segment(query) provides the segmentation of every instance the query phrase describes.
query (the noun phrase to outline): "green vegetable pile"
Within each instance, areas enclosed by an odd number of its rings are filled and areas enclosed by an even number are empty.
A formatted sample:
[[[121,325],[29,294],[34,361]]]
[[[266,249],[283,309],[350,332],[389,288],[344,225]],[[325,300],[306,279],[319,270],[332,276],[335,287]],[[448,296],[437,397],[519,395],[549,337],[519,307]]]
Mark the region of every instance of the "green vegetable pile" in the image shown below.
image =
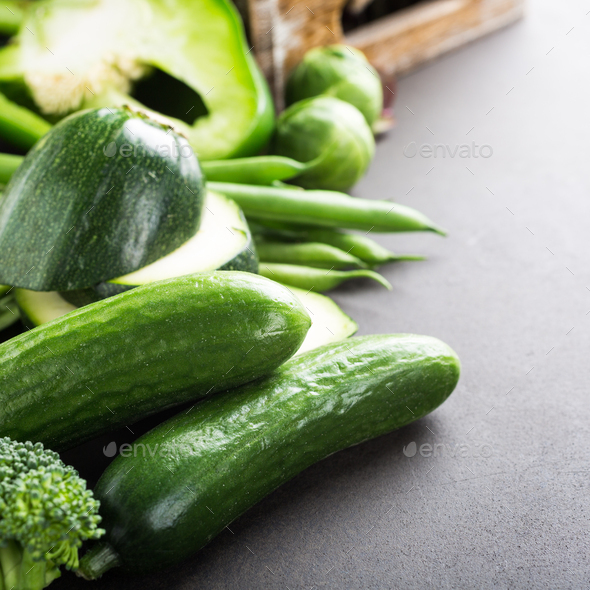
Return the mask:
[[[0,33],[12,37],[0,50],[0,138],[8,153],[0,154],[0,329],[6,337],[0,347],[0,438],[0,492],[0,590],[41,590],[60,574],[60,565],[92,580],[114,567],[143,572],[174,565],[199,549],[248,508],[303,469],[334,452],[399,428],[433,411],[452,393],[459,379],[460,361],[448,345],[428,336],[389,334],[350,338],[359,326],[323,293],[357,277],[392,287],[377,270],[381,265],[423,257],[392,253],[367,235],[372,232],[444,231],[419,211],[390,201],[356,198],[343,193],[364,175],[375,152],[374,130],[381,129],[382,89],[378,75],[359,51],[342,46],[312,49],[290,75],[285,91],[288,108],[276,118],[266,83],[251,55],[238,14],[229,0],[41,0],[29,3],[10,1],[0,21]],[[91,493],[75,470],[42,445],[59,452],[177,405],[180,413],[138,439],[136,444],[160,450],[148,456],[116,457]],[[78,563],[78,548],[88,539],[88,551]]]

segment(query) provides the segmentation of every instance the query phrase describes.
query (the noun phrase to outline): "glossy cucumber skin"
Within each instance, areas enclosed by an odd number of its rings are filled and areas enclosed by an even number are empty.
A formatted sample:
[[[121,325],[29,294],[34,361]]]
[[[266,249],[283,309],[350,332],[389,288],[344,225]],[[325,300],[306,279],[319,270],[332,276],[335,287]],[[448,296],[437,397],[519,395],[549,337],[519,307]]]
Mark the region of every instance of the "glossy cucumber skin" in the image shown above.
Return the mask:
[[[296,297],[280,285],[249,273],[213,272],[192,275],[151,284],[77,310],[14,338],[0,346],[0,433],[18,440],[39,441],[59,451],[119,426],[130,424],[156,411],[245,383],[269,373],[297,351],[310,327],[310,318]]]
[[[76,113],[61,121],[35,145],[13,176],[0,203],[0,248],[3,254],[0,266],[0,282],[34,290],[52,291],[78,289],[134,271],[170,253],[195,234],[199,225],[204,196],[204,179],[198,162],[185,139],[162,125],[128,109],[104,109]]]
[[[202,547],[237,517],[283,483],[314,463],[339,450],[397,429],[431,412],[447,398],[456,386],[460,371],[459,359],[448,346],[435,338],[411,335],[380,335],[354,338],[321,347],[290,360],[265,379],[222,394],[168,420],[136,441],[149,450],[116,459],[107,469],[97,484],[95,495],[100,501],[106,540],[118,554],[122,568],[131,571],[149,571],[179,562]],[[82,560],[82,571],[95,571],[91,562]]]

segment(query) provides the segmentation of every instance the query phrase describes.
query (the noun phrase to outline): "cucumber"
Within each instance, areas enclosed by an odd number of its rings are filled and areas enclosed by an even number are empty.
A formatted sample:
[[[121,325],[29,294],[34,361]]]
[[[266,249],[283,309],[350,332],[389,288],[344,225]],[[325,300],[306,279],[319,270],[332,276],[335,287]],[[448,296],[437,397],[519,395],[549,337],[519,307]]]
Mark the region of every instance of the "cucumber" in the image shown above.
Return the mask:
[[[343,312],[333,300],[317,293],[309,292],[293,287],[287,287],[300,301],[311,318],[311,326],[304,340],[296,354],[300,354],[317,347],[344,339],[354,334],[358,329],[356,322]],[[27,327],[31,328],[44,324],[79,308],[66,300],[60,292],[39,292],[21,289],[15,289],[15,295],[21,319]],[[2,317],[0,314],[0,327]]]
[[[233,272],[211,272],[181,277],[144,286],[74,311],[12,339],[0,346],[0,433],[17,440],[39,442],[59,451],[119,426],[128,425],[156,411],[239,385],[267,374],[298,351],[310,326],[309,316],[295,296],[279,284],[251,273]]]
[[[63,299],[77,306],[82,306],[148,283],[193,273],[217,270],[234,270],[258,273],[258,258],[252,236],[244,215],[237,204],[223,195],[209,191],[205,198],[200,228],[196,234],[176,250],[151,264],[127,275],[104,282],[83,290],[67,291],[62,293]]]
[[[203,402],[189,412],[180,413],[138,439],[133,452],[112,462],[101,477],[94,491],[101,504],[102,525],[107,531],[105,542],[94,546],[82,559],[79,573],[92,580],[118,564],[126,570],[145,573],[177,563],[201,548],[241,514],[276,488],[312,464],[337,451],[389,432],[426,415],[446,400],[458,382],[460,367],[456,353],[436,338],[412,335],[379,335],[354,338],[320,348],[290,360],[267,378]]]
[[[312,323],[303,343],[296,354],[300,354],[321,346],[342,340],[351,336],[358,330],[358,324],[342,311],[336,303],[328,297],[311,291],[306,291],[293,287],[287,287],[299,299],[309,314]]]
[[[28,289],[46,291],[79,289],[134,271],[159,259],[179,247],[197,232],[199,225],[204,193],[204,180],[199,164],[186,139],[162,125],[126,108],[105,109],[77,113],[61,121],[35,145],[11,179],[0,202],[0,282]]]

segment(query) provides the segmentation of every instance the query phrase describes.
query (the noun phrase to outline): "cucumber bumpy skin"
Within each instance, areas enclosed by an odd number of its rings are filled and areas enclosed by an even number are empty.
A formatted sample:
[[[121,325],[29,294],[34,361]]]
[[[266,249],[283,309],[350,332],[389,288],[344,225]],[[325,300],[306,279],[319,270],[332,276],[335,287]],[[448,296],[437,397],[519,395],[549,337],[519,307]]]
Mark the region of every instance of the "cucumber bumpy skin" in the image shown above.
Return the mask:
[[[201,548],[236,518],[276,488],[312,464],[337,451],[389,432],[426,415],[446,400],[457,384],[460,371],[459,359],[449,346],[434,338],[412,335],[379,335],[354,338],[320,348],[292,359],[267,378],[205,401],[190,411],[179,414],[138,439],[135,448],[147,448],[150,452],[135,452],[118,458],[108,467],[95,488],[96,497],[100,499],[107,543],[96,544],[82,559],[79,574],[91,580],[118,564],[128,571],[150,571],[177,563]]]
[[[150,284],[76,310],[8,341],[0,346],[0,433],[16,440],[39,442],[59,451],[117,427],[130,424],[154,412],[237,386],[270,373],[298,350],[310,326],[310,319],[298,299],[283,286],[251,273],[225,271],[191,275]]]

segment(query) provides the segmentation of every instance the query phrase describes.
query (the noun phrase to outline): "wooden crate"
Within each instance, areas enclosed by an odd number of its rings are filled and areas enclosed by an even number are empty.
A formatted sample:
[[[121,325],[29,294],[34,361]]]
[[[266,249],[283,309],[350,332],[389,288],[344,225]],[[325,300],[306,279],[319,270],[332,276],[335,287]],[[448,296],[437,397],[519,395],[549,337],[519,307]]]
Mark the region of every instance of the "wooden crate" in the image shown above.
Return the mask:
[[[343,34],[341,23],[342,10],[347,0],[237,0],[238,7],[243,15],[255,55],[273,90],[278,109],[282,108],[282,92],[286,75],[301,59],[304,53],[312,47],[335,43],[345,43],[361,49],[375,67],[385,75],[404,73],[422,63],[515,21],[523,15],[524,0],[430,0],[421,2],[353,30],[347,35]]]

